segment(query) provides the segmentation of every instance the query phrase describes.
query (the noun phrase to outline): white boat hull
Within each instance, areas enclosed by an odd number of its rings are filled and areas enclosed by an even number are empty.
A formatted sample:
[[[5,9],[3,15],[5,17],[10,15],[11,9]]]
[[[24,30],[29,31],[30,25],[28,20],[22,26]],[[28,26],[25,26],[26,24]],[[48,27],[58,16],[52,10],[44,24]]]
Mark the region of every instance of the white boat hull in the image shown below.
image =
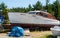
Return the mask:
[[[49,29],[53,32],[51,33],[55,36],[56,34],[57,36],[60,35],[60,29],[52,28]]]
[[[41,16],[29,14],[21,13],[17,14],[19,13],[8,13],[9,19],[11,24],[12,23],[17,23],[30,24],[48,24],[55,25],[59,25],[60,22],[57,20],[46,18]]]

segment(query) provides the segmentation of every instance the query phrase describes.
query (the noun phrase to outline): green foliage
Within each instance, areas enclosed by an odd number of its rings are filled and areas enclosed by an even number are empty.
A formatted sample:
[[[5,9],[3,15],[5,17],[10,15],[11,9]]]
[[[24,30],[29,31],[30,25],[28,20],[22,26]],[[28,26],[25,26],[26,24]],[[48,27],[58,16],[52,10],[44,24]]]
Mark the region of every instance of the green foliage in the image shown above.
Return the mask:
[[[17,7],[19,8],[14,8],[7,10],[10,12],[26,12],[26,8],[21,8]]]
[[[32,8],[31,4],[29,4],[28,9],[30,12],[32,9]]]
[[[57,36],[50,35],[46,35],[42,37],[39,38],[57,38]]]
[[[36,10],[41,10],[42,9],[42,5],[41,2],[37,1],[37,2],[34,6],[33,4],[33,9]]]
[[[1,3],[0,6],[2,9],[2,15],[4,15],[4,18],[7,19],[8,19],[7,13],[8,13],[7,9],[7,5],[6,7],[4,3]]]
[[[59,18],[60,14],[60,2],[59,4],[58,0],[57,0],[53,3],[53,7],[54,15],[57,19],[60,19],[60,16]]]
[[[48,6],[49,0],[46,0],[46,6],[45,8],[48,12]]]
[[[49,35],[47,35],[46,38],[57,38],[57,36]]]
[[[60,4],[59,0],[56,0],[53,4],[49,4],[49,2],[50,1],[46,0],[46,6],[42,7],[46,10],[47,10],[47,12],[51,13],[53,15],[59,20],[60,20]]]
[[[8,18],[8,14],[6,13],[8,13],[7,6],[6,7],[4,3],[1,3],[0,6],[2,9],[2,15],[4,16],[4,20],[7,20],[3,23],[6,24],[7,24],[8,20],[7,22]],[[8,22],[8,24],[9,24],[9,23]]]
[[[54,15],[53,8],[52,9],[53,5],[52,4],[48,4],[46,8],[46,5],[45,8],[47,11],[48,12],[52,14],[53,15]]]

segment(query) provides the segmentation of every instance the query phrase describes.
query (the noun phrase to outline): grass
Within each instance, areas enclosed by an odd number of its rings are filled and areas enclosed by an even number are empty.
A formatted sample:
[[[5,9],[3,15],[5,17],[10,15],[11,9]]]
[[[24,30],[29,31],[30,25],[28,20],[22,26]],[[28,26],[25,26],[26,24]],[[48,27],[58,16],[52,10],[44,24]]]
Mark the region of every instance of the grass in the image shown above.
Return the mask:
[[[38,37],[41,38],[57,38],[57,36],[50,35],[46,35],[42,37]]]
[[[31,32],[31,36],[34,38],[57,38],[57,36],[53,36],[51,31],[34,31],[36,32]]]
[[[31,37],[34,38],[57,38],[57,36],[53,36],[51,31],[36,31],[34,32],[30,32]],[[0,36],[4,35],[3,36],[7,35],[5,32],[10,30],[5,30],[4,33],[0,34]],[[25,38],[25,37],[24,36],[24,38]]]

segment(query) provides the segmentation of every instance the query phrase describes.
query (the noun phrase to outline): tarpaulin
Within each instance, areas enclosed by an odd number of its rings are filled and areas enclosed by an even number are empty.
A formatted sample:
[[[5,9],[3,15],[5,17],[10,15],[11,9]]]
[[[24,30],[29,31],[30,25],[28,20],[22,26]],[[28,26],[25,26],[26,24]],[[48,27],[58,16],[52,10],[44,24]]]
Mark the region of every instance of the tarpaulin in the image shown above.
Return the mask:
[[[24,35],[24,29],[22,27],[14,26],[12,29],[10,34],[8,35],[10,36],[19,37]]]

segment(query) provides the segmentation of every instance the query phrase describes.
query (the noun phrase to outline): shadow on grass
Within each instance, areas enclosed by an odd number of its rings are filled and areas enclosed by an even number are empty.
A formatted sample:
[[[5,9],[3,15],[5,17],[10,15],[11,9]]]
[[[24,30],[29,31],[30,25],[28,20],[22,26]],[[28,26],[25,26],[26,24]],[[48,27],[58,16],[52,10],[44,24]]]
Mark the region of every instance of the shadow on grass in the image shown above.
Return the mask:
[[[9,32],[11,31],[8,29],[3,29],[5,30],[1,30],[0,33],[4,33]]]
[[[57,38],[57,36],[49,35],[47,35],[46,38]]]

